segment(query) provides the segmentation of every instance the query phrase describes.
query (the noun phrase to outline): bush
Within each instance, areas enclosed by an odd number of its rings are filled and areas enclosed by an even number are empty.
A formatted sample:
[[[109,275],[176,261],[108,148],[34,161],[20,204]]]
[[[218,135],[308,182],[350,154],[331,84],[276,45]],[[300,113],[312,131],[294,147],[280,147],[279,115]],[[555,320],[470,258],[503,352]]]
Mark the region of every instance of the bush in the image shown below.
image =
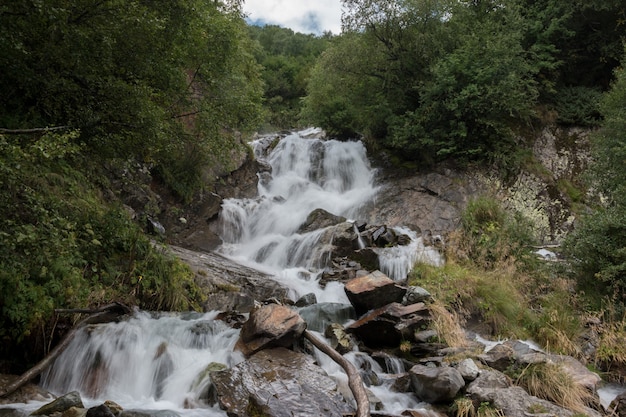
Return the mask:
[[[570,126],[577,126],[594,127],[599,125],[601,120],[599,105],[602,93],[599,89],[579,86],[580,87],[570,87],[560,90],[555,101],[555,105],[558,116],[557,121],[562,124]]]
[[[533,243],[532,225],[519,214],[508,214],[496,199],[485,197],[480,197],[468,203],[462,217],[462,225],[463,235],[462,242],[469,256],[475,264],[490,269],[494,268],[497,264],[509,259],[530,260],[528,246]]]

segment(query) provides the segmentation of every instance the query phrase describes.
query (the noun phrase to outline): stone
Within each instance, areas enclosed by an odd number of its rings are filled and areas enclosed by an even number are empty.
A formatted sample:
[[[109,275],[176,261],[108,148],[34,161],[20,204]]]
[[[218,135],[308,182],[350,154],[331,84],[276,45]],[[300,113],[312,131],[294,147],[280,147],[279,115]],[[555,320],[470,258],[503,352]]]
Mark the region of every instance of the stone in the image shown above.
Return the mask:
[[[432,301],[432,295],[425,289],[421,287],[417,286],[409,286],[402,300],[402,305],[407,305],[422,302],[428,302]]]
[[[89,408],[86,413],[86,417],[115,417],[115,415],[106,405],[102,404],[101,405]]]
[[[64,417],[85,417],[87,413],[88,410],[83,408],[74,407],[70,407],[70,408],[64,411],[61,416]],[[120,413],[115,413],[113,414],[117,415]]]
[[[313,293],[309,293],[302,296],[297,300],[296,299],[295,306],[298,307],[303,307],[315,304],[317,303],[317,298],[315,294]]]
[[[316,230],[321,229],[341,223],[346,222],[346,218],[341,216],[337,216],[321,208],[318,208],[310,212],[305,221],[298,230],[298,233],[307,233]]]
[[[465,386],[465,382],[460,372],[456,369],[452,367],[436,367],[420,365],[415,365],[409,371],[411,378],[411,385],[414,393],[422,400],[429,403],[437,403],[450,401],[455,398],[461,389]]]
[[[373,309],[379,308],[391,303],[400,303],[406,292],[406,288],[399,286],[390,278],[383,273],[377,270],[365,276],[354,278],[346,283],[344,289],[348,298],[359,315]]]
[[[44,405],[38,409],[31,413],[31,415],[50,415],[54,413],[63,412],[67,410],[72,407],[84,408],[84,406],[80,395],[78,391],[73,391],[60,397],[49,403]]]
[[[299,309],[299,315],[305,320],[308,329],[319,332],[325,332],[328,326],[334,323],[343,323],[347,321],[356,319],[356,314],[354,309],[350,304],[332,303],[319,303],[308,306]]]
[[[225,371],[210,373],[215,386],[220,406],[230,417],[241,417],[255,415],[261,415],[269,417],[287,417],[332,416],[339,417],[355,411],[338,392],[336,382],[315,364],[312,357],[283,348],[275,348],[261,351],[230,369]]]
[[[307,327],[306,323],[298,313],[290,308],[279,304],[269,304],[260,307],[252,311],[248,320],[242,327],[239,340],[237,346],[245,356],[249,356],[265,348],[282,346],[283,347],[291,346],[302,334]]]
[[[470,358],[466,358],[456,365],[456,369],[458,370],[465,381],[470,382],[476,379],[479,375],[480,371],[478,367],[474,361]]]
[[[412,335],[416,329],[428,324],[430,320],[430,313],[423,303],[412,304],[408,306],[404,306],[398,303],[392,303],[388,305],[372,311],[348,326],[346,330],[353,334],[367,346],[371,348],[384,347],[398,347],[402,340],[408,340]]]
[[[355,346],[354,340],[351,335],[346,332],[343,326],[337,323],[333,323],[327,327],[324,335],[329,341],[330,346],[341,354],[347,353],[353,350]]]

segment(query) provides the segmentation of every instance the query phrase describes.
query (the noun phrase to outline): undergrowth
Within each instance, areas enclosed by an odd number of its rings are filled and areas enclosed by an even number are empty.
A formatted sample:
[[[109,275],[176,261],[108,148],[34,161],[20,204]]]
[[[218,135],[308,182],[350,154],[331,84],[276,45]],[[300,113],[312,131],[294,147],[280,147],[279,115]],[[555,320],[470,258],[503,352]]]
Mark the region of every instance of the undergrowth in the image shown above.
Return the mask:
[[[488,329],[486,337],[532,339],[552,352],[579,356],[580,352],[575,342],[583,330],[578,311],[583,302],[572,291],[573,284],[553,265],[540,262],[532,252],[532,225],[520,216],[506,212],[494,199],[482,197],[469,204],[463,215],[463,227],[449,236],[445,252],[446,262],[441,268],[425,264],[417,264],[410,275],[410,284],[424,286],[432,293],[433,297],[458,315],[460,319],[469,322],[480,322],[483,329]]]
[[[188,310],[198,306],[200,296],[190,269],[172,256],[156,248],[121,205],[106,201],[93,178],[88,177],[85,169],[78,170],[93,163],[82,156],[80,146],[70,144],[74,133],[60,135],[49,133],[37,138],[0,137],[0,220],[0,245],[2,252],[0,259],[0,358],[15,358],[13,363],[0,362],[1,368],[16,372],[47,350],[55,321],[54,309],[73,308],[91,308],[116,301],[138,306],[143,309]]]

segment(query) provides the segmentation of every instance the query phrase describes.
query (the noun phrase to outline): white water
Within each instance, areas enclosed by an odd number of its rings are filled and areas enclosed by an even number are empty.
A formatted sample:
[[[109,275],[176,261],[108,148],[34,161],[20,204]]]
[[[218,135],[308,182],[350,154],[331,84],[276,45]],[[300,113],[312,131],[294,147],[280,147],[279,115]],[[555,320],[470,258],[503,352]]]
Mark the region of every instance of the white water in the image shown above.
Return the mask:
[[[319,132],[310,130],[284,137],[269,154],[264,151],[272,137],[261,138],[253,144],[256,157],[270,164],[272,168],[271,178],[260,175],[258,199],[224,200],[221,216],[223,245],[219,250],[228,257],[269,273],[290,289],[293,300],[307,293],[315,293],[319,302],[335,302],[349,304],[341,283],[331,283],[322,290],[317,282],[328,255],[317,244],[322,231],[299,234],[297,230],[313,209],[321,208],[333,214],[351,219],[359,219],[359,209],[376,197],[377,188],[374,182],[375,172],[370,168],[364,146],[358,142],[342,142],[304,137]],[[231,351],[239,333],[214,319],[215,313],[190,317],[169,316],[154,318],[145,313],[140,313],[127,322],[103,325],[84,331],[57,360],[55,366],[43,377],[43,385],[57,395],[78,389],[88,401],[98,403],[109,398],[126,408],[157,409],[171,409],[186,415],[218,416],[225,416],[224,412],[206,405],[200,395],[207,382],[200,377],[208,363],[216,362],[232,366],[243,358]],[[427,250],[415,233],[407,229],[397,229],[411,237],[411,245],[378,250],[383,272],[396,279],[403,279],[417,259],[440,263],[438,255]],[[419,405],[413,394],[395,394],[384,387],[370,387],[384,405],[384,411],[394,414]],[[328,373],[339,381],[347,381],[345,374],[333,361],[318,353],[318,360]],[[359,366],[359,361],[368,360],[373,370],[383,372],[375,362],[354,351],[347,356]]]

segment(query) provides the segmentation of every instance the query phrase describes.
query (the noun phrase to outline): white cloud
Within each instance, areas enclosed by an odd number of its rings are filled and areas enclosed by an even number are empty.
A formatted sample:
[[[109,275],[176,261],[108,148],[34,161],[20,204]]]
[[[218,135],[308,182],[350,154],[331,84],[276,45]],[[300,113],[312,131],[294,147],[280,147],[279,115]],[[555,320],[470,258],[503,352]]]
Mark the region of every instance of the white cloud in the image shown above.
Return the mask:
[[[243,8],[249,22],[256,24],[272,24],[289,28],[296,32],[321,34],[325,31],[330,31],[334,34],[339,34],[341,30],[341,0],[244,0]]]

